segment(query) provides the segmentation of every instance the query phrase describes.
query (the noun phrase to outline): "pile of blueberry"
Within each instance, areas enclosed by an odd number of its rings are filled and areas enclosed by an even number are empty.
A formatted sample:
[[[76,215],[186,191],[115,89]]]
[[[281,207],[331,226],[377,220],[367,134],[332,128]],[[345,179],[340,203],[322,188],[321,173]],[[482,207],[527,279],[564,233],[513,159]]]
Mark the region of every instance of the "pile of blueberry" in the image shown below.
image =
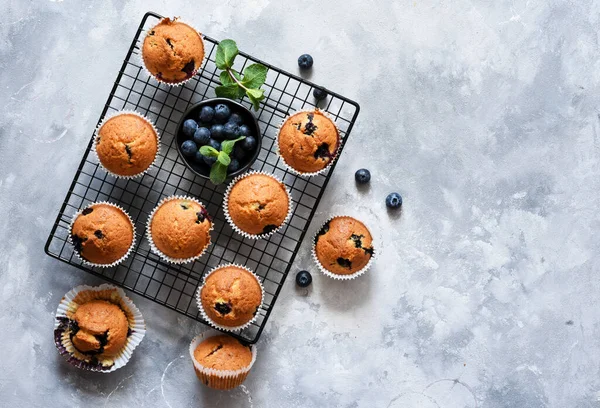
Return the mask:
[[[257,146],[257,139],[252,133],[252,128],[244,122],[242,115],[235,112],[225,103],[220,103],[213,106],[206,105],[201,108],[198,115],[193,113],[191,118],[184,121],[181,131],[186,139],[181,145],[181,152],[188,160],[198,165],[212,166],[216,162],[216,157],[204,157],[199,150],[202,146],[210,146],[221,152],[221,142],[225,140],[234,140],[242,136],[246,138],[237,142],[230,156],[231,161],[227,169],[227,173],[233,173],[243,166],[247,160],[251,158]]]

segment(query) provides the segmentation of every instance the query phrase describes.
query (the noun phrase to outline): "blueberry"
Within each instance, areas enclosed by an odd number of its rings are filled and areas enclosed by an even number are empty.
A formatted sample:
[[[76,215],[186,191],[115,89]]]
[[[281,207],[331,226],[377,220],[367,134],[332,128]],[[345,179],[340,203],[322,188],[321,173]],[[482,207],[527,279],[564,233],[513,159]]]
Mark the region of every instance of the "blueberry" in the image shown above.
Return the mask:
[[[298,272],[296,276],[296,283],[299,287],[303,288],[307,287],[311,284],[312,280],[312,276],[311,275],[308,271],[303,270],[299,272]]]
[[[240,164],[238,160],[234,158],[232,158],[229,165],[227,169],[228,173],[232,173],[240,169]]]
[[[298,59],[298,64],[301,69],[309,69],[312,67],[313,63],[313,57],[308,54],[302,54]]]
[[[208,157],[204,156],[203,159],[206,165],[211,166],[216,162],[216,158],[214,157]]]
[[[399,208],[402,204],[402,197],[397,193],[392,193],[387,196],[386,201],[386,206],[391,209],[395,209]]]
[[[247,125],[243,124],[240,126],[239,127],[239,132],[240,136],[250,136],[251,134],[250,128]]]
[[[247,152],[238,144],[240,143],[236,143],[233,150],[232,155],[235,159],[239,160],[243,160],[246,158],[247,154]]]
[[[198,149],[198,148],[195,142],[191,140],[187,140],[183,142],[181,146],[181,150],[184,156],[189,157],[193,157]]]
[[[184,121],[182,129],[183,134],[188,138],[192,138],[194,134],[194,133],[198,127],[198,124],[192,119],[188,119]]]
[[[355,181],[360,184],[365,184],[369,182],[371,177],[369,170],[365,169],[360,169],[355,172]]]
[[[215,110],[213,107],[209,106],[203,106],[200,111],[199,118],[201,122],[208,123],[212,121],[215,115]]]
[[[235,123],[236,125],[240,125],[243,123],[243,119],[241,115],[237,113],[232,113],[228,121],[229,122]]]
[[[213,139],[220,140],[224,140],[226,136],[224,130],[224,126],[221,124],[215,124],[213,125],[212,125],[210,130],[211,136]]]
[[[194,156],[194,162],[195,162],[199,164],[203,164],[204,162],[204,156],[199,152],[201,151],[196,151],[195,155]]]
[[[210,146],[219,151],[221,150],[221,143],[218,141],[214,139],[210,139],[208,143],[208,146]]]
[[[205,127],[199,127],[195,132],[193,136],[193,140],[198,146],[202,146],[206,145],[209,141],[211,137],[211,133],[209,129]]]
[[[229,118],[231,114],[230,108],[227,105],[223,104],[217,104],[215,107],[215,114],[214,118],[217,123],[221,123],[222,124],[226,122]]]
[[[238,137],[239,131],[239,126],[231,121],[226,123],[223,127],[224,131],[224,134],[227,139],[234,139]]]
[[[318,101],[320,101],[326,98],[328,94],[327,93],[324,88],[314,88],[313,93],[314,98]]]
[[[255,149],[257,144],[256,139],[252,136],[247,136],[247,137],[239,142],[242,148],[247,151],[251,151]]]

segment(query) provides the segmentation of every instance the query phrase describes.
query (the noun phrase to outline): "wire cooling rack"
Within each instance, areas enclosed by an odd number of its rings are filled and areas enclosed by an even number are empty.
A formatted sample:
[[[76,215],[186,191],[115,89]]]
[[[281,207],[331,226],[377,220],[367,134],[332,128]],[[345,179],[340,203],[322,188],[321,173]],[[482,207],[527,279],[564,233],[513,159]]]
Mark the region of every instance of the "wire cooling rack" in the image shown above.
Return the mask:
[[[312,93],[316,85],[241,52],[234,63],[240,71],[248,64],[259,62],[270,68],[264,88],[266,97],[257,114],[262,133],[262,148],[252,168],[275,174],[289,187],[294,204],[293,213],[288,223],[275,234],[265,240],[244,239],[227,224],[221,206],[226,185],[216,186],[189,171],[177,153],[175,133],[177,125],[184,112],[193,104],[215,96],[214,88],[219,85],[219,72],[214,62],[218,41],[205,36],[207,58],[200,72],[183,86],[169,87],[150,78],[141,66],[140,48],[144,33],[163,17],[150,11],[143,17],[98,122],[108,114],[125,109],[133,109],[149,117],[155,124],[161,135],[161,149],[155,165],[142,177],[134,179],[120,179],[109,175],[100,168],[90,140],[46,243],[45,251],[49,255],[201,322],[206,323],[201,317],[195,301],[195,294],[204,273],[219,264],[233,262],[245,265],[259,275],[265,289],[264,303],[254,324],[233,336],[248,343],[254,343],[259,339],[335,166],[323,175],[308,177],[297,176],[288,171],[277,155],[275,141],[279,125],[285,117],[295,111],[316,106]],[[172,194],[191,195],[201,200],[213,218],[212,244],[199,260],[186,265],[170,265],[152,253],[144,235],[147,218],[157,203],[163,198]],[[132,216],[136,230],[136,246],[129,259],[114,268],[99,268],[83,265],[74,252],[68,236],[69,225],[74,214],[89,203],[104,200],[119,204]],[[328,90],[328,98],[318,106],[333,116],[340,130],[343,148],[359,112],[357,103]],[[240,102],[250,108],[251,102],[244,97]]]

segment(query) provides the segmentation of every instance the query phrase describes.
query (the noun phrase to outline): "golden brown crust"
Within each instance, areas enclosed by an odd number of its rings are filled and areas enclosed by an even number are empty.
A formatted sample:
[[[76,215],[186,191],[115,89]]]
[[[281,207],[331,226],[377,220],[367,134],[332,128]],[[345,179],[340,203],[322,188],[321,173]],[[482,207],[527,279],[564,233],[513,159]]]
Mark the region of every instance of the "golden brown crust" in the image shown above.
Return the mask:
[[[92,263],[101,264],[110,264],[122,258],[128,251],[133,242],[134,236],[133,226],[125,213],[118,208],[105,204],[94,204],[86,209],[77,217],[72,226],[71,237],[76,249],[82,258]]]
[[[324,267],[329,271],[336,274],[346,275],[354,273],[360,270],[367,265],[373,254],[372,236],[364,224],[353,218],[344,216],[334,218],[323,227],[317,236],[315,252],[320,263]]]
[[[194,351],[194,359],[202,366],[206,368],[212,368],[218,370],[236,370],[250,366],[252,358],[252,353],[250,347],[241,344],[238,340],[226,335],[217,335],[206,339],[199,344]]]
[[[279,132],[278,138],[279,152],[289,166],[302,173],[311,173],[324,169],[335,157],[340,141],[339,132],[333,121],[317,109],[311,112],[298,112],[286,119]]]
[[[252,320],[262,301],[262,293],[260,285],[254,275],[242,268],[235,266],[225,266],[213,272],[206,280],[201,290],[201,300],[203,308],[208,317],[216,323],[220,325],[231,327],[240,326]]]
[[[165,18],[150,30],[144,41],[142,48],[142,56],[146,67],[150,73],[162,81],[172,83],[181,82],[193,76],[200,67],[204,58],[204,45],[201,35],[192,27],[175,19]]]
[[[238,228],[247,233],[255,235],[266,233],[281,226],[286,219],[289,208],[289,198],[283,184],[274,178],[263,174],[253,174],[240,180],[232,187],[228,199],[228,209],[231,219]]]
[[[85,354],[94,354],[98,356],[115,356],[122,350],[126,343],[128,331],[128,320],[123,311],[119,306],[104,300],[94,300],[79,306],[72,319],[77,322],[78,331],[72,336],[72,343],[79,351]]]
[[[152,219],[150,228],[152,239],[156,248],[169,257],[179,259],[186,259],[199,255],[210,243],[210,231],[212,223],[205,208],[194,201],[178,198],[174,198],[165,202],[156,210]]]
[[[106,121],[98,131],[96,142],[96,151],[99,159],[103,166],[111,172],[123,176],[130,176],[138,174],[148,169],[155,159],[158,149],[158,136],[152,126],[142,118],[134,114],[124,113],[115,116]]]

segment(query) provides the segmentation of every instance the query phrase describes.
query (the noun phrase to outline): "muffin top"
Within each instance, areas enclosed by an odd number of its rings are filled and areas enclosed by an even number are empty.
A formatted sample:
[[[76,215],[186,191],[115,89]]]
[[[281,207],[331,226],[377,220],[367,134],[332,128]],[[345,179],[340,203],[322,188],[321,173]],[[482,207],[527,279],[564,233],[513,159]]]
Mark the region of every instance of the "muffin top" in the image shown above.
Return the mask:
[[[128,251],[133,242],[134,236],[133,226],[125,213],[119,208],[103,203],[90,205],[79,214],[72,225],[71,238],[76,250],[82,258],[89,262],[99,264],[110,264],[122,258]]]
[[[289,209],[289,199],[284,184],[274,178],[263,174],[252,174],[237,181],[230,191],[228,198],[228,212],[233,222],[240,230],[253,235],[266,234],[280,227],[286,219]]]
[[[372,237],[369,231],[363,223],[351,217],[343,216],[334,218],[323,226],[316,236],[316,244],[315,251],[318,259],[322,266],[329,271],[336,274],[345,275],[354,273],[365,267],[373,255]]]
[[[231,264],[220,268],[211,273],[206,279],[201,289],[201,298],[202,306],[207,316],[217,324],[230,327],[240,326],[252,320],[262,301],[262,290],[255,276],[243,268]]]
[[[174,83],[181,82],[193,76],[201,66],[205,54],[203,41],[201,35],[192,27],[175,19],[163,18],[156,26],[149,30],[142,47],[142,56],[145,65],[150,73],[163,82]]]
[[[212,221],[206,209],[197,202],[181,198],[172,198],[161,205],[155,212],[151,222],[150,229],[152,240],[157,249],[167,256],[176,259],[185,259],[197,256],[210,244],[210,232]]]
[[[111,172],[123,176],[131,176],[141,173],[150,167],[156,156],[158,149],[158,136],[150,123],[139,116],[131,113],[124,113],[115,116],[106,121],[97,132],[96,141],[96,151],[99,159],[103,166]]]
[[[202,366],[206,368],[212,368],[218,370],[236,370],[250,366],[252,359],[252,355],[251,348],[242,344],[236,339],[226,335],[217,335],[206,339],[199,344],[194,351],[194,359]]]
[[[123,348],[126,344],[128,332],[128,321],[126,316],[122,309],[117,305],[104,300],[93,300],[79,306],[71,319],[77,323],[72,326],[71,339],[74,346],[81,354],[111,357],[117,355]]]
[[[288,165],[297,171],[303,173],[317,172],[325,168],[335,157],[340,141],[339,133],[333,121],[317,109],[311,112],[298,112],[286,119],[279,132],[278,141],[280,154]]]

